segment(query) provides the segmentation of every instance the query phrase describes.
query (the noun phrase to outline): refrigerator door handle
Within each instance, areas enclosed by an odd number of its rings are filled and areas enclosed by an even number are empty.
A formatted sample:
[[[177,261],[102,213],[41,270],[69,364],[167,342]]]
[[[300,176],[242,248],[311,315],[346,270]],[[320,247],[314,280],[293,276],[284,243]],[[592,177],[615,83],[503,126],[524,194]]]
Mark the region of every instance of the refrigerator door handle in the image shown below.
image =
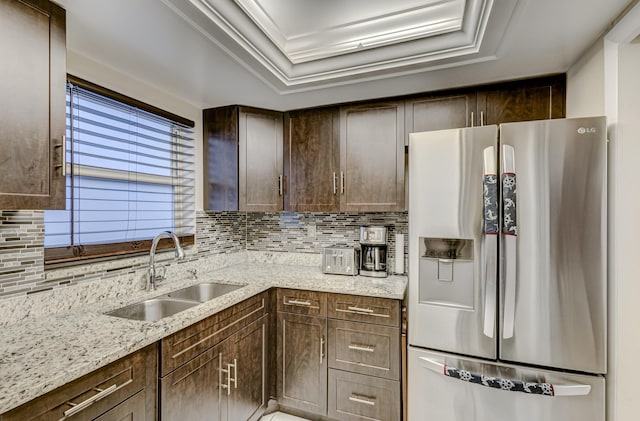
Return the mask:
[[[559,384],[528,382],[519,380],[488,376],[464,370],[446,365],[445,361],[440,361],[425,357],[419,357],[425,367],[432,371],[454,379],[483,386],[507,391],[518,392],[535,395],[541,395],[553,397],[585,396],[589,394],[591,390],[591,386],[586,384]]]
[[[492,146],[484,149],[483,205],[484,231],[484,241],[485,249],[483,274],[485,279],[484,316],[483,331],[484,335],[490,338],[494,338],[496,316],[497,278],[497,254],[499,227],[498,194],[498,189],[495,148]]]
[[[515,154],[513,146],[507,145],[503,145],[502,154],[503,161],[501,178],[502,180],[502,210],[503,220],[502,228],[504,239],[504,273],[505,279],[504,288],[504,308],[503,329],[502,334],[504,339],[512,338],[514,334],[517,266],[517,218],[516,207],[517,203],[516,198],[517,188],[515,162]]]

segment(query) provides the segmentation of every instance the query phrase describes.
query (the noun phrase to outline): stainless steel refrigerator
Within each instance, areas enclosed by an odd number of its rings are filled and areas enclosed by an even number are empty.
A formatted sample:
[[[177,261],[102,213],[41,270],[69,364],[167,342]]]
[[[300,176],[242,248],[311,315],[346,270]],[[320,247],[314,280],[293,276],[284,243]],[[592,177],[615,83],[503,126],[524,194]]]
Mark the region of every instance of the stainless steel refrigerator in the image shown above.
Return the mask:
[[[556,119],[410,134],[409,152],[409,303],[408,412],[410,421],[504,421],[531,420],[558,421],[604,421],[605,415],[606,331],[606,123],[604,117],[578,119]]]

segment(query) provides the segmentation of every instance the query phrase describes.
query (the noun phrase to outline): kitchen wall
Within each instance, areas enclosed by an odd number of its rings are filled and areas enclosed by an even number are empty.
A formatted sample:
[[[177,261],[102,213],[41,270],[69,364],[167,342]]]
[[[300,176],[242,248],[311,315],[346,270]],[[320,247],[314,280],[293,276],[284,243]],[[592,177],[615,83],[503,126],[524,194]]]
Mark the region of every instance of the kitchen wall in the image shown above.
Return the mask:
[[[640,72],[640,5],[636,4],[605,37],[597,41],[584,57],[574,64],[567,74],[567,116],[577,117],[602,114],[607,116],[609,144],[608,153],[609,198],[608,309],[608,371],[606,376],[607,384],[607,421],[623,421],[637,419],[640,412],[640,400],[636,399],[637,380],[640,376],[637,358],[640,353],[640,334],[636,325],[640,319],[638,271],[637,265],[638,235],[640,231],[640,197],[637,193],[637,187],[640,183],[640,80],[637,76]]]
[[[604,82],[604,39],[600,39],[568,70],[567,77],[566,114],[567,118],[598,116],[605,114],[604,99],[605,93]]]

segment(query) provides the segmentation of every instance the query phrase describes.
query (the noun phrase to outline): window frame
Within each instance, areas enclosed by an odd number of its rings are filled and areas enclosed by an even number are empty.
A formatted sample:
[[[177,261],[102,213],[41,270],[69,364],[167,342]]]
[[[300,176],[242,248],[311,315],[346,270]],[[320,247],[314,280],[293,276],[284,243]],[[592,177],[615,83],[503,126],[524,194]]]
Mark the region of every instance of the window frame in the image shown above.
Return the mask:
[[[83,263],[92,259],[98,259],[133,256],[150,251],[152,242],[152,238],[148,239],[127,241],[114,243],[77,245],[44,248],[44,265],[52,265],[64,263]],[[111,99],[173,121],[183,126],[192,128],[196,125],[193,121],[119,93],[80,78],[67,74],[67,82]],[[182,246],[191,246],[195,244],[195,234],[178,236]],[[158,250],[173,248],[173,243],[168,239],[162,239],[158,245]],[[108,173],[113,170],[91,169],[90,172],[101,171]],[[164,176],[149,176],[160,179]],[[80,173],[82,177],[82,166],[80,166]],[[72,164],[67,163],[67,168]]]

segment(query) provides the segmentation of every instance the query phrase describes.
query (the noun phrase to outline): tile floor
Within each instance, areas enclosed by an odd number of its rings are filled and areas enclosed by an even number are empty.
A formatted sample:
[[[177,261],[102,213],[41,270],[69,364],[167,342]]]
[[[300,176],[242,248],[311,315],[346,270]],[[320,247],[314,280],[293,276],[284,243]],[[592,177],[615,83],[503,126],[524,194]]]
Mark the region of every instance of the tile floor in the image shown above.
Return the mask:
[[[308,421],[308,420],[291,415],[279,412],[276,412],[271,414],[263,416],[260,421]]]

